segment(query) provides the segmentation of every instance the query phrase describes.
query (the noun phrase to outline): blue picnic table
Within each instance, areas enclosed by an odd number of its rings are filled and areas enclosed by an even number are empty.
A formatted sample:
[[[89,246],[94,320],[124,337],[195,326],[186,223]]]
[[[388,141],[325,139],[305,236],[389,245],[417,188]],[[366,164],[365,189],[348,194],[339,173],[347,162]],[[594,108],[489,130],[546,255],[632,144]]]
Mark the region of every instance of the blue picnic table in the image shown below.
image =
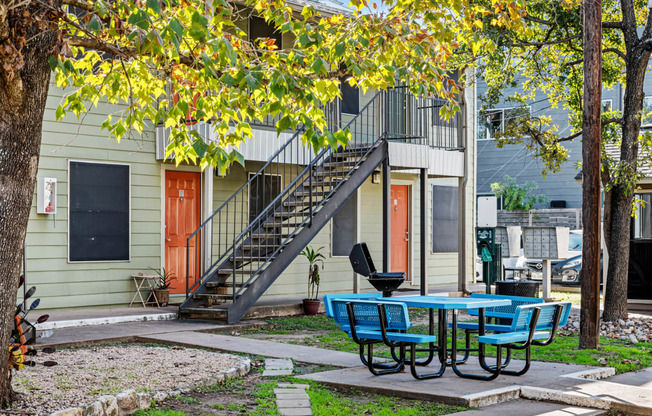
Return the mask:
[[[440,362],[440,369],[433,373],[420,375],[413,373],[414,378],[422,379],[439,377],[443,375],[447,366],[451,366],[454,372],[461,377],[467,376],[456,367],[467,360],[470,352],[484,350],[484,344],[480,345],[478,349],[469,348],[468,332],[467,336],[467,344],[465,348],[457,348],[457,332],[458,310],[478,309],[478,329],[479,335],[485,335],[485,318],[484,309],[511,305],[511,299],[496,299],[465,297],[428,296],[399,296],[381,298],[377,300],[391,302],[400,302],[405,304],[409,307],[424,308],[429,309],[429,325],[430,335],[434,335],[434,311],[438,310],[438,338],[436,346],[431,343],[428,348],[418,350],[429,352],[428,356],[420,365],[428,365],[433,359],[436,351]],[[447,342],[448,320],[448,311],[451,311],[451,328],[452,336],[450,349]],[[466,354],[462,360],[457,359],[457,351],[461,351]],[[450,353],[451,360],[447,360]]]

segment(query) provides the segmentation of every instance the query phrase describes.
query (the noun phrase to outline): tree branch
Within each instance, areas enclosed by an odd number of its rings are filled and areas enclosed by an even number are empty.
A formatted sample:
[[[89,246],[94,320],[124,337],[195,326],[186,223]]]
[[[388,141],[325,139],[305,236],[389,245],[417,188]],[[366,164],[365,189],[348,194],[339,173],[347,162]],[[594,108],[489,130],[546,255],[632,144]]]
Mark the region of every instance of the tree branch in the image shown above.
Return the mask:
[[[553,40],[554,41],[536,42],[528,42],[519,40],[520,43],[512,46],[547,46],[552,45],[569,42],[569,41],[577,39],[579,39],[583,36],[580,34],[576,34],[578,35],[573,35],[563,39]]]
[[[627,55],[623,52],[620,50],[616,48],[606,48],[602,50],[602,53],[613,53],[619,56],[623,61],[627,62]]]
[[[627,49],[633,48],[638,40],[637,28],[635,11],[634,9],[633,0],[621,0],[622,22],[622,28],[624,36]]]
[[[69,46],[81,47],[111,54],[124,58],[131,58],[142,55],[135,47],[120,47],[110,43],[94,38],[90,38],[75,36],[66,36],[64,39]],[[179,62],[187,66],[199,69],[203,69],[203,63],[197,59],[184,55],[179,55]]]
[[[602,28],[617,29],[623,29],[623,22],[621,21],[617,22],[602,22]]]
[[[569,136],[561,138],[558,139],[558,142],[563,142],[572,140],[582,135],[582,130],[579,131]],[[609,124],[617,123],[622,124],[623,119],[621,118],[610,118],[612,119],[607,119],[602,121],[600,125],[605,126]]]

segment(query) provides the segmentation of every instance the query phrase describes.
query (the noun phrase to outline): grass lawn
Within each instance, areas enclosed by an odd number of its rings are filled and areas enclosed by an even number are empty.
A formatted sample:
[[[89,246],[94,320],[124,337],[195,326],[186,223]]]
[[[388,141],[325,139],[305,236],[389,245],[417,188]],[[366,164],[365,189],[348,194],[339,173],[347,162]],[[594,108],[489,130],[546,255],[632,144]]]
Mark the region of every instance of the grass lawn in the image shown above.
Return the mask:
[[[535,347],[531,349],[532,359],[536,361],[555,362],[584,365],[599,366],[603,365],[615,368],[617,374],[652,366],[652,342],[633,345],[627,342],[606,337],[601,337],[599,350],[580,350],[578,346],[579,342],[579,336],[575,334],[568,334],[562,330],[551,345],[546,347]],[[306,337],[299,339],[295,338],[284,342],[313,346],[326,349],[357,353],[359,348],[353,341],[334,324],[333,320],[324,316],[302,317],[269,318],[271,329],[263,330],[243,331],[242,336],[258,332],[262,332],[274,334],[292,334],[298,331],[305,333]],[[416,325],[410,332],[427,333],[429,328],[425,325]],[[389,353],[382,348],[377,348],[376,355],[389,357]],[[463,344],[463,331],[458,334],[458,346]],[[523,356],[524,352],[514,351],[514,355],[517,359]],[[473,340],[472,336],[472,346],[478,346]],[[492,347],[488,347],[488,352],[491,353]]]
[[[156,408],[135,413],[136,416],[188,416],[196,414],[216,414],[225,415],[246,414],[254,416],[274,416],[279,415],[275,402],[274,389],[279,381],[311,385],[308,390],[313,414],[317,416],[354,416],[361,415],[384,416],[439,416],[466,410],[466,407],[452,406],[435,403],[382,396],[357,390],[338,391],[324,386],[314,381],[283,377],[269,381],[258,378],[256,382],[234,382],[203,388],[195,398],[191,396],[181,396],[175,399],[158,404]],[[247,405],[233,399],[214,403],[211,394],[222,395],[228,392],[232,394],[239,391],[252,399]],[[209,409],[211,413],[203,413]]]

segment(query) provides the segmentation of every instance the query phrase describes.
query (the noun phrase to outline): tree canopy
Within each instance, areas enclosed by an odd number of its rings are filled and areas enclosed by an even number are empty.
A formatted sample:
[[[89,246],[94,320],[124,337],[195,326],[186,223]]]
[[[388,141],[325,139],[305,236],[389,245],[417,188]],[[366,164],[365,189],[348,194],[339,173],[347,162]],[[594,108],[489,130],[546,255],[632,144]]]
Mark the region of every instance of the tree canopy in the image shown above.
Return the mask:
[[[241,157],[234,146],[252,136],[250,121],[278,115],[277,131],[282,131],[300,124],[305,126],[304,140],[318,148],[348,141],[346,132],[328,132],[322,107],[340,95],[339,85],[342,78],[364,89],[386,89],[398,81],[409,85],[415,94],[435,95],[449,99],[448,114],[459,109],[455,97],[459,86],[445,77],[448,71],[471,60],[481,49],[490,47],[490,40],[479,35],[483,20],[491,18],[495,25],[513,30],[520,29],[522,3],[493,0],[486,5],[468,5],[458,0],[388,1],[378,13],[377,6],[362,0],[353,0],[350,14],[326,14],[309,5],[301,8],[281,0],[247,0],[241,3],[191,0],[129,0],[120,2],[75,0],[63,0],[63,8],[41,1],[29,3],[46,10],[49,20],[30,23],[56,27],[60,35],[50,62],[58,86],[67,88],[67,97],[57,110],[58,119],[71,111],[79,117],[92,105],[104,99],[112,103],[128,103],[125,110],[108,116],[102,127],[118,140],[133,133],[142,133],[147,123],[162,124],[171,129],[171,143],[167,151],[176,157],[177,162],[188,161],[224,168]],[[292,43],[281,48],[270,38],[251,40],[239,24],[253,14],[262,17]],[[211,122],[218,137],[213,141],[202,140],[196,131],[188,130],[184,121],[189,119]]]

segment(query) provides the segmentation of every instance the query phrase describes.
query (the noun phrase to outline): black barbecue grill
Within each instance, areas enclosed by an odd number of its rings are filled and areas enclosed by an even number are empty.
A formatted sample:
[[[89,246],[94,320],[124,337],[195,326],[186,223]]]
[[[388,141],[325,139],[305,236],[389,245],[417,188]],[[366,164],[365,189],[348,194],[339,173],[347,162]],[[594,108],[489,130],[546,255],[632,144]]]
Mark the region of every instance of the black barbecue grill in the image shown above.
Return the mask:
[[[352,267],[355,272],[364,276],[368,277],[368,280],[377,290],[382,291],[384,297],[388,297],[392,296],[392,292],[396,290],[405,280],[405,273],[378,273],[368,250],[366,243],[362,242],[354,245],[349,256]]]

